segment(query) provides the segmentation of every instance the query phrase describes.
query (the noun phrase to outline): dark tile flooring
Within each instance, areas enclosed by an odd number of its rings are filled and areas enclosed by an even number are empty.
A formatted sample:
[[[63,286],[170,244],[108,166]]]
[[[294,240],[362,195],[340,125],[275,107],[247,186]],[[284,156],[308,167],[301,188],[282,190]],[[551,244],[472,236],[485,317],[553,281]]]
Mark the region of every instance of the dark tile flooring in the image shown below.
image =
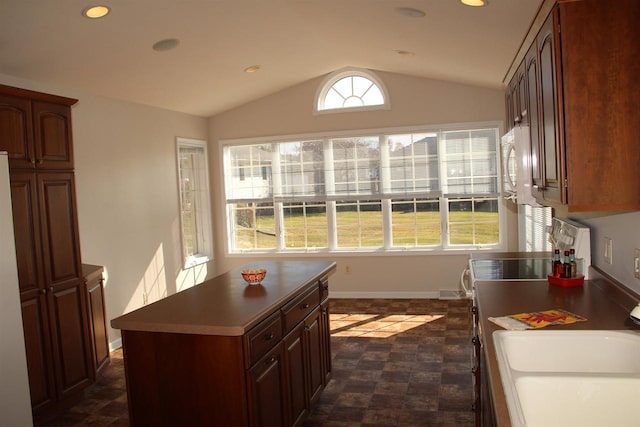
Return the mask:
[[[326,426],[347,427],[402,426],[473,426],[471,368],[471,321],[469,300],[405,299],[331,299],[331,316],[333,372],[332,378],[305,423],[305,427]],[[129,426],[128,420],[122,351],[112,352],[112,361],[95,384],[87,389],[85,399],[58,418],[49,423],[46,427],[79,426]]]

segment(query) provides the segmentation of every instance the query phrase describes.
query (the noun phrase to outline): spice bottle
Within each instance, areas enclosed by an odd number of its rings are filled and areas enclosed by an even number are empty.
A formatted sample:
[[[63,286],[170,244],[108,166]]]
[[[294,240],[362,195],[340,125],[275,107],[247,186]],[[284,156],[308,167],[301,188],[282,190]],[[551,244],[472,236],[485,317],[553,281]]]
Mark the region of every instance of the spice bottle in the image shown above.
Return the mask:
[[[562,263],[560,259],[560,254],[559,249],[555,249],[554,252],[553,265],[553,269],[552,273],[554,277],[559,278],[561,277],[563,269]]]
[[[562,276],[560,277],[567,278],[571,278],[572,276],[572,266],[570,260],[570,253],[567,249],[564,252],[564,262],[562,265]]]
[[[571,277],[575,278],[576,276],[577,278],[577,263],[575,260],[575,251],[572,247],[570,250],[569,258],[571,265]]]

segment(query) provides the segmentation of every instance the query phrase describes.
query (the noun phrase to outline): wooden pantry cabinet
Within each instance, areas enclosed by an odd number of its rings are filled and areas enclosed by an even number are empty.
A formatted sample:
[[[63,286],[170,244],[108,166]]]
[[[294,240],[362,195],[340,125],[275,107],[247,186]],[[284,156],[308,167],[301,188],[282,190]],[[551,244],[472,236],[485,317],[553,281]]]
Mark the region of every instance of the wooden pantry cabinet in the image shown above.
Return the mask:
[[[92,363],[88,323],[87,300],[81,265],[73,167],[70,109],[75,100],[0,85],[0,149],[9,152],[10,180],[19,285],[31,400],[34,420],[37,424],[54,415],[81,396],[81,391],[93,381],[95,374]]]
[[[640,130],[640,81],[637,77],[640,72],[640,63],[637,59],[637,42],[640,38],[640,2],[633,0],[578,0],[557,2],[539,28],[530,46],[523,46],[525,54],[507,89],[507,127],[519,125],[517,113],[524,109],[527,113],[531,139],[533,194],[539,203],[552,207],[566,206],[569,211],[619,211],[640,209],[640,153],[637,147]],[[514,92],[522,80],[521,70],[524,70],[526,88]],[[523,92],[526,103],[521,105]]]

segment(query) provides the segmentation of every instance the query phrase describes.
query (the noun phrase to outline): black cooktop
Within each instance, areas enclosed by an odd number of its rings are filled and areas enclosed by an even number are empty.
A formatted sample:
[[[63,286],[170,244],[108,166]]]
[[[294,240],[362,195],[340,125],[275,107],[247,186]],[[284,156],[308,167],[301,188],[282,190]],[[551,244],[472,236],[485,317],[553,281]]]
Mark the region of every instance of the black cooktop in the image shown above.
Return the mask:
[[[513,258],[511,259],[472,259],[470,264],[472,269],[473,276],[475,280],[547,280],[547,276],[552,272],[552,260],[540,258]]]

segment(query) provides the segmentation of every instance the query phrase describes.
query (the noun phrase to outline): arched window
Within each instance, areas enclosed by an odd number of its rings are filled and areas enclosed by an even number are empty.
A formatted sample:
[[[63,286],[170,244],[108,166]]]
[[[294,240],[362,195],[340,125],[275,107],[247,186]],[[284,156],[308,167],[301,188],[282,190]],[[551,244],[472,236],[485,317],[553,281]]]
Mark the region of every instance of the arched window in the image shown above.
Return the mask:
[[[325,78],[318,91],[316,99],[315,112],[319,113],[349,110],[356,110],[389,109],[387,92],[383,84],[371,71],[361,69],[349,68],[337,71],[329,75]]]

